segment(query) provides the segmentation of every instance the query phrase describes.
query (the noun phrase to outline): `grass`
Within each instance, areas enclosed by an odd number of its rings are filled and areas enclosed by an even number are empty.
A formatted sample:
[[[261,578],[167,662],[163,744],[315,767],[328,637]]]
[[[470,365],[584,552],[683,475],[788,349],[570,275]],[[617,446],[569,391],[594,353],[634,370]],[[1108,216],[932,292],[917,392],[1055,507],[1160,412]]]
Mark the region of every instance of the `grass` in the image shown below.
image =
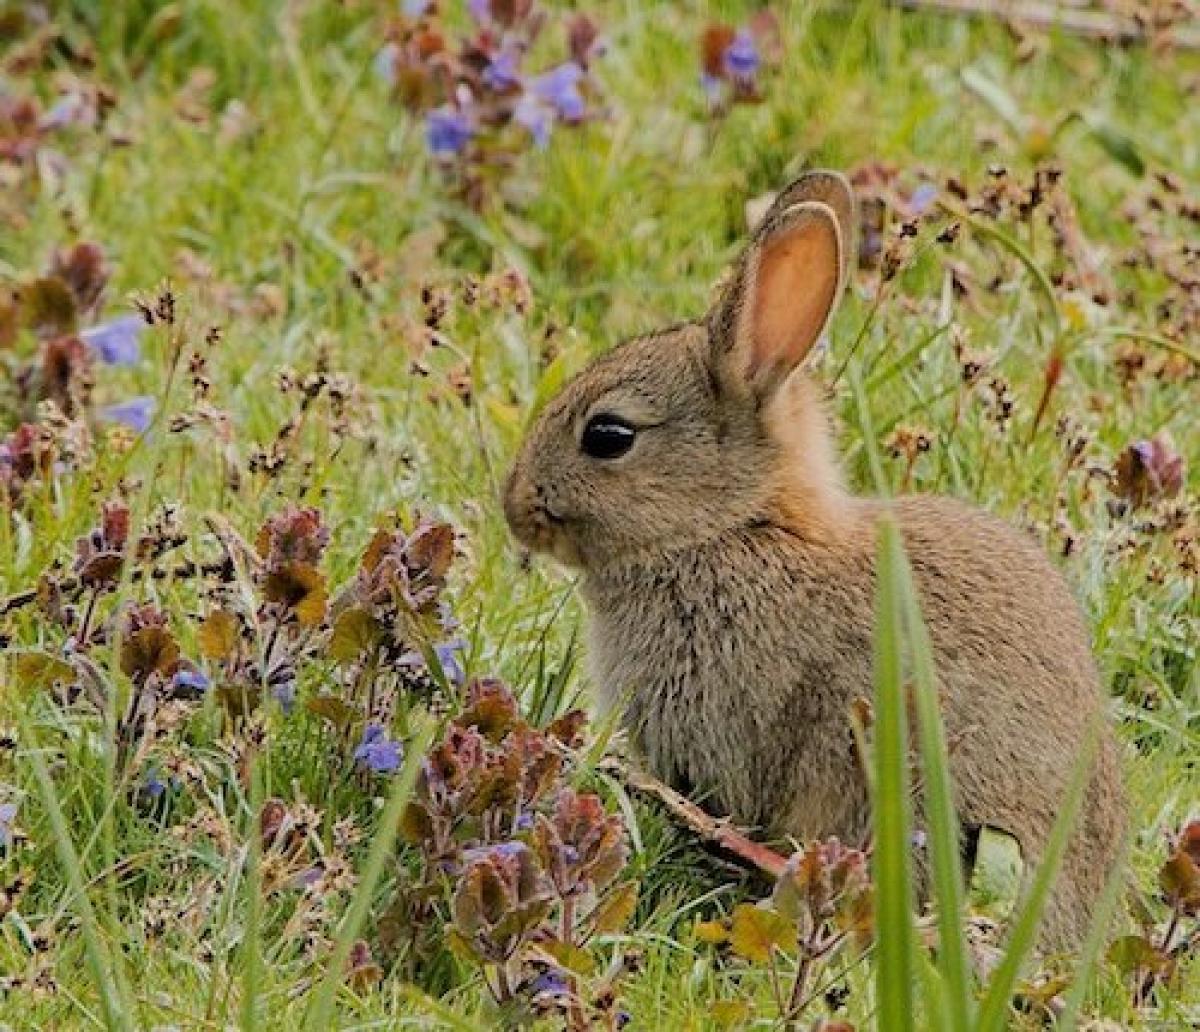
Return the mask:
[[[53,5],[68,42],[95,47],[95,71],[118,99],[106,130],[65,132],[46,145],[62,151],[0,194],[0,280],[41,270],[53,249],[80,238],[101,242],[113,267],[108,313],[172,279],[182,321],[147,332],[142,364],[98,371],[98,402],[153,394],[161,411],[152,431],[131,449],[99,443],[93,463],[0,517],[0,597],[27,589],[96,522],[99,503],[125,485],[140,515],[177,502],[195,561],[213,553],[204,516],[220,512],[245,538],[286,502],[320,506],[333,533],[327,564],[332,580],[348,576],[378,520],[393,511],[433,511],[461,529],[466,550],[450,586],[471,672],[502,675],[542,718],[589,696],[580,653],[583,614],[570,581],[546,564],[522,567],[503,524],[498,490],[529,414],[590,358],[624,336],[699,313],[745,234],[744,204],[807,166],[897,165],[903,189],[954,175],[977,197],[994,164],[1025,184],[1043,157],[1059,165],[1089,254],[1116,289],[1103,310],[1060,281],[1080,264],[1062,255],[1046,225],[965,216],[951,249],[923,227],[915,257],[887,284],[866,269],[838,319],[820,374],[829,383],[849,479],[862,490],[952,492],[1031,528],[1060,563],[1084,607],[1124,745],[1131,804],[1130,880],[1153,907],[1164,836],[1197,810],[1200,594],[1167,530],[1146,529],[1156,509],[1119,513],[1104,477],[1130,443],[1169,431],[1187,466],[1182,493],[1195,524],[1200,445],[1193,426],[1198,380],[1159,368],[1172,352],[1185,366],[1199,339],[1174,332],[1159,307],[1172,287],[1161,268],[1122,268],[1117,257],[1139,239],[1126,208],[1170,174],[1194,200],[1200,188],[1200,59],[1194,54],[1110,48],[1053,34],[1022,41],[1001,24],[916,15],[874,2],[781,6],[782,61],[763,75],[764,101],[710,119],[699,88],[695,39],[710,18],[745,19],[748,5],[598,1],[589,7],[610,43],[597,65],[607,115],[522,155],[502,185],[503,200],[477,213],[457,201],[426,153],[422,129],[373,74],[381,15],[372,3],[185,0],[181,4]],[[111,724],[16,684],[14,650],[62,644],[34,606],[3,615],[0,714],[19,744],[0,763],[26,844],[0,857],[0,885],[24,873],[28,888],[0,923],[0,972],[23,980],[0,998],[0,1019],[15,1027],[276,1027],[285,1023],[348,1027],[489,1027],[496,1012],[474,968],[451,954],[423,976],[339,988],[333,979],[360,934],[373,943],[397,876],[384,848],[407,781],[373,792],[337,773],[320,722],[270,713],[251,782],[236,782],[216,707],[207,703],[166,755],[195,771],[188,801],[166,821],[149,820],[131,799],[136,776],[110,764]],[[636,947],[643,961],[620,990],[635,1027],[710,1028],[716,1001],[749,998],[762,1028],[771,1024],[771,977],[695,939],[693,923],[761,895],[761,888],[712,860],[661,814],[590,776],[630,820],[642,900],[630,925],[598,947],[608,956]],[[865,1028],[915,998],[959,1028],[966,1008],[984,1028],[1038,1020],[1009,1011],[1017,955],[978,1003],[947,920],[935,972],[915,950],[903,875],[906,831],[879,826],[881,946],[872,961],[835,967],[849,994],[843,1016]],[[273,876],[267,856],[248,848],[259,799],[279,796],[318,808],[315,836],[331,849],[337,819],[352,816],[367,836],[347,852],[361,881],[330,902],[319,931],[334,953],[299,948],[309,927],[255,887]],[[1094,937],[1095,975],[1069,997],[1083,1012],[1129,1026],[1181,1027],[1200,1013],[1200,975],[1191,956],[1149,1001],[1137,1001]],[[441,348],[421,349],[422,285],[451,286],[509,268],[528,277],[531,307],[451,304]],[[210,403],[230,421],[168,434],[169,420],[192,407],[185,369],[167,390],[172,331],[197,344],[212,325],[223,335],[209,353]],[[358,387],[343,437],[323,402],[308,413],[274,385],[282,367],[308,373],[324,363]],[[880,648],[898,659],[902,638],[921,655],[917,606],[892,543]],[[121,589],[172,612],[184,655],[198,656],[196,586],[166,581]],[[1003,431],[963,381],[961,348],[985,354],[1015,400]],[[938,790],[938,733],[925,670],[917,664],[917,726],[928,752],[924,783]],[[944,794],[930,818],[935,877],[944,900],[955,883]],[[878,750],[877,793],[903,799],[902,726]],[[11,83],[49,95],[68,62],[61,49]],[[277,476],[249,471],[249,459],[298,418]],[[907,465],[886,448],[904,428],[922,429],[931,444]],[[1055,348],[1065,363],[1040,426],[1033,423]],[[1194,220],[1162,216],[1163,247],[1196,237]],[[185,831],[200,812],[230,843]],[[232,101],[246,105],[248,132],[233,134]],[[1085,433],[1083,461],[1068,461],[1067,439]],[[303,696],[326,685],[315,670],[299,688]],[[1015,937],[1031,942],[1033,909]],[[955,218],[966,204],[942,191]],[[1057,436],[1060,415],[1079,425]],[[829,1009],[819,996],[806,1022]]]

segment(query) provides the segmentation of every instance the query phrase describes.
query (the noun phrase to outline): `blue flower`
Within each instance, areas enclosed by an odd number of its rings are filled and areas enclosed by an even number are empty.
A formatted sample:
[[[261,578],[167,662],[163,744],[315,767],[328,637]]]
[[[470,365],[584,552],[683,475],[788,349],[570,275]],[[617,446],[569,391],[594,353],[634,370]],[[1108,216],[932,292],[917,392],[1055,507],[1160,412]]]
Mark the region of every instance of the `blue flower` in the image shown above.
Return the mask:
[[[293,676],[271,685],[271,695],[280,705],[285,715],[290,715],[294,707],[296,692],[296,681]]]
[[[143,782],[142,789],[151,799],[158,799],[162,797],[167,790],[167,783],[161,779],[157,771],[148,774]]]
[[[438,156],[458,154],[464,149],[474,134],[474,128],[465,113],[448,106],[443,106],[429,112],[426,118],[426,138],[428,147],[433,154]]]
[[[490,61],[483,71],[482,78],[484,84],[490,88],[499,92],[504,92],[520,85],[521,81],[519,65],[522,56],[515,48],[505,47]]]
[[[172,679],[172,687],[181,694],[190,695],[201,695],[211,687],[211,683],[208,677],[198,670],[177,670]]]
[[[8,849],[13,843],[14,837],[12,823],[15,818],[19,806],[13,803],[0,804],[0,849]]]
[[[459,653],[465,649],[467,643],[460,638],[434,645],[434,651],[447,681],[456,686],[461,687],[465,681],[465,671],[459,658]]]
[[[747,30],[741,30],[735,36],[726,49],[724,55],[724,65],[726,73],[735,81],[750,82],[758,71],[761,59],[752,36]]]
[[[130,365],[136,363],[140,356],[139,338],[147,325],[141,316],[129,315],[84,330],[80,335],[83,341],[106,363],[112,365]]]
[[[584,74],[583,70],[578,64],[568,61],[534,79],[531,84],[532,91],[538,99],[553,107],[558,117],[567,122],[576,122],[583,118],[586,108],[584,99],[578,88]]]
[[[529,986],[531,994],[535,996],[542,995],[558,998],[569,994],[569,986],[565,977],[557,971],[549,970],[537,976]]]
[[[923,183],[914,190],[909,201],[909,209],[913,215],[920,215],[929,209],[938,197],[939,191],[936,185],[929,183]]]
[[[519,100],[513,112],[513,119],[528,130],[537,146],[542,149],[548,144],[553,123],[553,111],[532,94],[526,93]]]
[[[373,72],[385,83],[390,86],[395,86],[398,77],[397,70],[399,55],[399,49],[395,43],[389,43],[380,49],[373,61]]]
[[[362,740],[354,753],[354,759],[374,773],[388,773],[396,771],[402,763],[402,750],[399,742],[387,738],[385,729],[380,724],[370,723],[365,728]]]
[[[140,396],[127,401],[105,407],[100,412],[101,418],[109,422],[122,423],[140,433],[145,432],[151,421],[156,405],[154,398],[147,396]]]

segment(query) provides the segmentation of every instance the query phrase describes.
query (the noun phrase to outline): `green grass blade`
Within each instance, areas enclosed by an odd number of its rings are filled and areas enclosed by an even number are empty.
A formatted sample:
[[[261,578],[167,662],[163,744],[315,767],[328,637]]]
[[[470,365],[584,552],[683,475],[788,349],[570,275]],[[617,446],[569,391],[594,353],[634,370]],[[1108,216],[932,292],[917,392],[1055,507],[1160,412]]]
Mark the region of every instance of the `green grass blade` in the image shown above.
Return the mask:
[[[37,746],[32,744],[31,730],[24,710],[19,705],[15,709],[24,739],[31,743],[27,755],[51,828],[56,852],[79,917],[86,955],[101,1000],[106,1027],[110,1029],[131,1030],[135,1027],[132,1008],[128,1003],[127,987],[106,947],[97,916],[88,897],[80,858],[74,846],[53,780]]]
[[[246,887],[247,897],[245,937],[243,945],[244,967],[241,998],[241,1029],[245,1032],[252,1032],[256,1029],[263,968],[261,946],[262,902],[262,836],[260,819],[263,803],[261,760],[256,751],[250,755],[249,782],[250,780]]]
[[[304,1028],[325,1032],[332,1027],[332,1015],[335,993],[344,980],[348,961],[354,943],[365,921],[375,888],[382,874],[384,866],[394,847],[402,814],[414,787],[419,769],[433,736],[434,720],[427,716],[418,726],[408,745],[404,765],[393,783],[371,845],[359,884],[338,932],[324,975],[316,990],[307,1012]]]
[[[960,851],[960,827],[954,804],[947,746],[940,711],[931,644],[906,558],[901,551],[893,561],[902,579],[902,597],[910,647],[919,733],[925,807],[933,869],[933,883],[939,927],[939,965],[945,983],[943,990],[951,1029],[968,1029],[971,1021],[971,978],[963,932],[963,876]],[[899,535],[894,535],[899,549]]]
[[[914,951],[912,920],[908,748],[902,666],[901,576],[896,559],[900,551],[899,533],[890,516],[884,516],[879,525],[877,606],[875,636],[875,750],[874,847],[873,863],[877,897],[876,954],[877,1005],[880,1013],[886,1016],[887,1028],[901,1032],[914,1028],[913,1003]]]
[[[1011,998],[1023,963],[1034,945],[1036,935],[1051,888],[1060,868],[1082,804],[1084,792],[1090,776],[1098,740],[1097,729],[1094,725],[1085,741],[1074,766],[1066,795],[1050,834],[1041,863],[1008,938],[1003,956],[990,981],[986,995],[980,1009],[977,1032],[1002,1032],[1006,1027]]]
[[[1104,948],[1109,928],[1120,901],[1128,870],[1127,863],[1132,841],[1132,829],[1127,829],[1111,871],[1099,898],[1088,934],[1079,956],[1072,985],[1066,997],[1064,1007],[1056,1025],[1060,1032],[1073,1032],[1078,1026],[1079,1015],[1085,1002],[1092,978]]]

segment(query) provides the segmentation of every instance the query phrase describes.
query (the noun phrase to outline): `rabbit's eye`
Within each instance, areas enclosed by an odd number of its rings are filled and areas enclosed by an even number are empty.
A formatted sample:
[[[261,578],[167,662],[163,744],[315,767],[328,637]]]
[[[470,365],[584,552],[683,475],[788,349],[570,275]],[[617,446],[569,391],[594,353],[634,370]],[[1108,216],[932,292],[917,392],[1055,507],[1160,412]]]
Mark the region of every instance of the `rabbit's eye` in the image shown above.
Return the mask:
[[[584,453],[597,459],[615,459],[627,453],[633,445],[636,434],[635,428],[617,417],[605,414],[599,414],[590,419],[583,432],[581,446]]]

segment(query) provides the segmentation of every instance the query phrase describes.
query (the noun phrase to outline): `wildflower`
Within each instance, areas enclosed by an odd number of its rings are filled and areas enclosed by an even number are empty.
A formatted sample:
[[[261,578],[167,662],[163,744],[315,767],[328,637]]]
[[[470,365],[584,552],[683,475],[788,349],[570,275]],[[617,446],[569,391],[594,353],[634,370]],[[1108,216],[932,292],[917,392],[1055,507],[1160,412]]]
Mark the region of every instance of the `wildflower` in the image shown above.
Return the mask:
[[[425,14],[432,4],[432,0],[404,0],[403,7],[403,11],[405,15],[411,18],[416,18]]]
[[[578,122],[584,117],[586,104],[579,90],[579,83],[583,76],[583,69],[573,61],[568,61],[534,79],[531,84],[531,90],[539,99],[553,108],[559,118],[567,122]]]
[[[181,669],[172,676],[171,686],[177,696],[201,697],[211,686],[211,682],[207,676],[198,670]]]
[[[482,79],[485,85],[498,92],[505,92],[520,86],[521,82],[519,64],[521,55],[514,47],[505,47],[488,63],[483,72]]]
[[[445,156],[461,153],[474,135],[474,129],[465,112],[455,109],[447,104],[430,112],[426,117],[426,138],[429,149],[435,156]]]
[[[99,414],[103,420],[125,425],[140,433],[144,433],[149,427],[156,405],[155,399],[148,396],[139,396],[120,403],[113,404],[102,409]]]
[[[514,109],[513,119],[529,131],[536,145],[543,149],[548,143],[553,121],[552,111],[541,103],[535,95],[526,92]]]
[[[402,749],[398,742],[387,738],[385,729],[377,723],[369,723],[365,729],[362,740],[354,753],[354,759],[374,773],[392,773],[400,767],[402,759]]]
[[[398,67],[400,55],[400,49],[395,43],[389,43],[379,50],[373,61],[373,69],[376,75],[389,86],[395,86],[398,79]]]
[[[1158,498],[1170,498],[1179,494],[1184,482],[1184,458],[1174,447],[1168,435],[1160,434],[1152,439],[1137,441],[1125,449],[1117,459],[1113,472],[1113,488],[1116,494],[1138,507]]]
[[[13,822],[16,816],[18,808],[17,803],[2,803],[0,807],[0,850],[7,850],[12,846],[16,838]]]
[[[143,319],[136,315],[128,315],[106,322],[82,331],[81,338],[108,365],[130,365],[136,363],[140,357],[139,338],[146,325]]]
[[[938,197],[939,191],[936,185],[929,183],[923,183],[914,190],[910,198],[908,207],[910,215],[917,216],[924,214],[934,203]]]
[[[742,82],[752,82],[761,64],[761,58],[754,40],[749,31],[744,29],[737,32],[725,50],[723,56],[724,69],[731,79]]]

